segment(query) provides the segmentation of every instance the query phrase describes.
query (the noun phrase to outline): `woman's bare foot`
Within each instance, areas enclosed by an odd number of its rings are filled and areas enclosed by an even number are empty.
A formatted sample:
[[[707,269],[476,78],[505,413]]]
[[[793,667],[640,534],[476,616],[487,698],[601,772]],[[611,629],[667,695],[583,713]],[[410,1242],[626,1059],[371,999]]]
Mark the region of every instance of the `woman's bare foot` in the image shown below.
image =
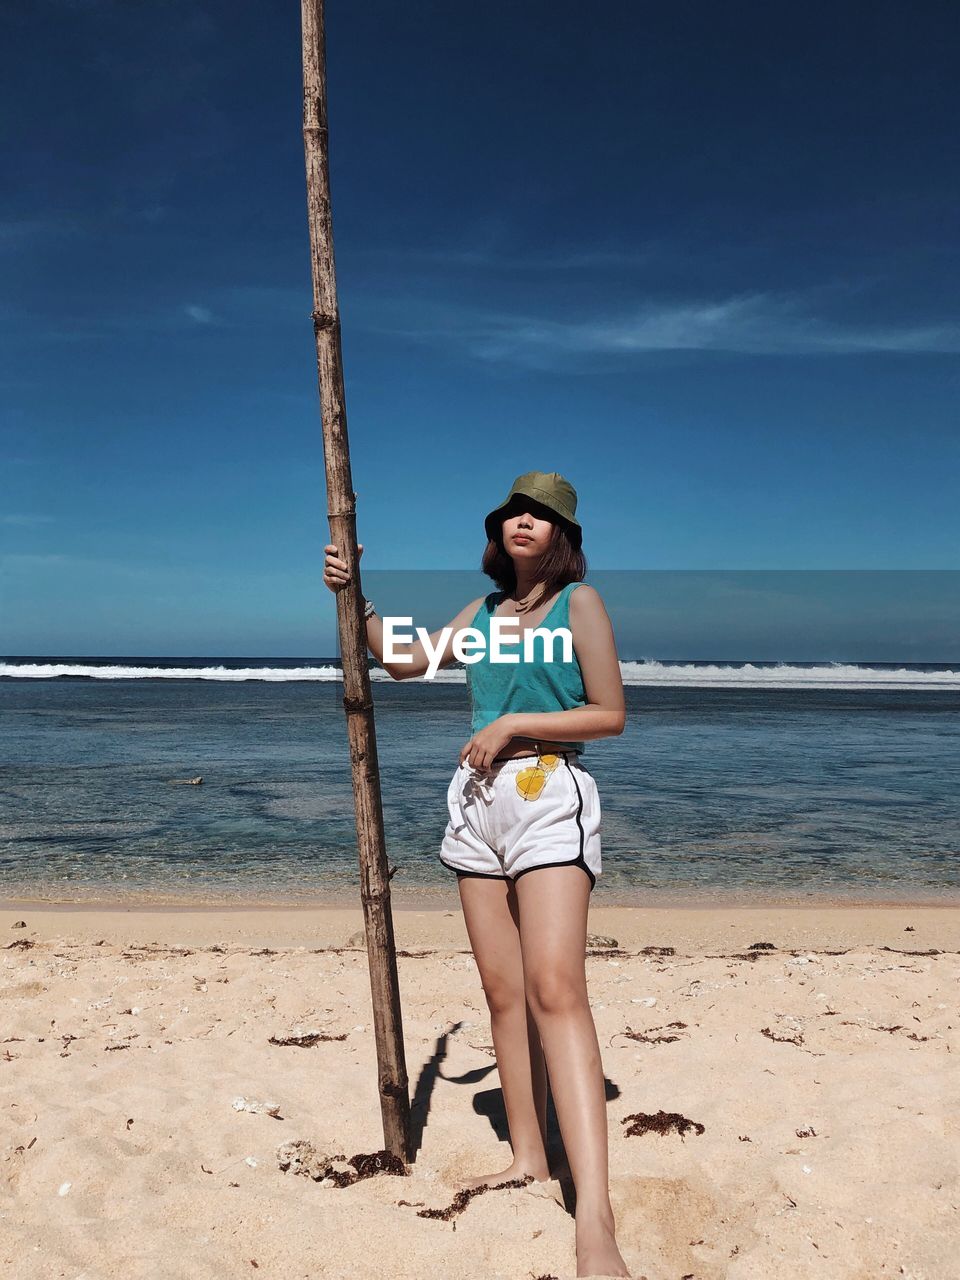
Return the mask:
[[[471,1189],[485,1183],[491,1187],[503,1182],[524,1177],[530,1173],[536,1181],[545,1181],[550,1179],[551,1175],[546,1162],[539,1163],[514,1160],[512,1164],[505,1170],[499,1173],[472,1177],[464,1179],[458,1179],[457,1186],[459,1190]]]
[[[602,1276],[629,1277],[630,1274],[617,1246],[615,1236],[615,1225],[612,1213],[606,1212],[601,1214],[589,1213],[584,1209],[576,1214],[576,1234],[577,1276]]]

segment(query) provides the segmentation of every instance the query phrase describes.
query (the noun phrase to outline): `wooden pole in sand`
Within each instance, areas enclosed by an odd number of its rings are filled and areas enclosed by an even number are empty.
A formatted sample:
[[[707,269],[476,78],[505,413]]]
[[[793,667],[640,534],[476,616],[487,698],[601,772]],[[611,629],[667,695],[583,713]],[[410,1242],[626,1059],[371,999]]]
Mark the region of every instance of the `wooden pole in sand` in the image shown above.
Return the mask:
[[[303,129],[313,288],[313,318],[319,379],[330,538],[349,567],[350,581],[335,594],[356,815],[362,903],[367,945],[385,1149],[403,1160],[410,1159],[410,1105],[402,1032],[402,1021],[381,799],[380,780],[357,547],[355,509],[348,440],[330,201],[323,0],[302,0]]]

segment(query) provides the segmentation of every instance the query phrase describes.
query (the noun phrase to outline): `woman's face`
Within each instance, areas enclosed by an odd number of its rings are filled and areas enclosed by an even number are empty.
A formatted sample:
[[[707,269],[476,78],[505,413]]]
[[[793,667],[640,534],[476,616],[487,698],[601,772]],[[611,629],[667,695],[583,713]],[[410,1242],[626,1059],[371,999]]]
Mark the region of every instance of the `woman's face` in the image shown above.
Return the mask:
[[[505,550],[514,560],[533,561],[542,556],[549,546],[555,524],[544,515],[545,509],[532,502],[525,505],[517,503],[502,521],[502,537]]]

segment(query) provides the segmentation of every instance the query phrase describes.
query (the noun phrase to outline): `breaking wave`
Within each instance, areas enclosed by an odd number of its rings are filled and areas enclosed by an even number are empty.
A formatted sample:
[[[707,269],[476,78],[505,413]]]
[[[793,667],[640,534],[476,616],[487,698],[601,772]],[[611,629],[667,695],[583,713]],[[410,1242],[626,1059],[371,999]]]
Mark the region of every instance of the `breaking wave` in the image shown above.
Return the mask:
[[[960,690],[960,670],[933,664],[896,664],[717,662],[671,662],[646,660],[620,662],[624,685],[678,687],[729,688],[905,689]],[[101,662],[72,662],[0,661],[0,679],[155,680],[184,680],[288,682],[336,682],[343,677],[335,662],[301,666],[149,665]],[[437,672],[434,683],[465,683],[464,667],[453,667]],[[388,681],[392,678],[378,666],[370,671],[372,681]]]

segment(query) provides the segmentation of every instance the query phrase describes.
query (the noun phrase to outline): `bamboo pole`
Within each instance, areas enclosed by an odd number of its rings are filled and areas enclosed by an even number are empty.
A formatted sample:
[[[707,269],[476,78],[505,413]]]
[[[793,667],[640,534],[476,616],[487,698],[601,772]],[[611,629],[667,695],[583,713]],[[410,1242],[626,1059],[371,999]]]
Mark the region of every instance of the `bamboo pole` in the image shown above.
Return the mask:
[[[301,0],[303,76],[303,129],[313,288],[313,322],[316,342],[330,536],[347,565],[351,580],[335,594],[343,673],[344,695],[355,805],[362,902],[369,967],[385,1149],[405,1160],[411,1159],[409,1092],[402,1033],[402,1019],[383,821],[380,780],[357,547],[355,509],[347,429],[330,197],[323,0]]]

